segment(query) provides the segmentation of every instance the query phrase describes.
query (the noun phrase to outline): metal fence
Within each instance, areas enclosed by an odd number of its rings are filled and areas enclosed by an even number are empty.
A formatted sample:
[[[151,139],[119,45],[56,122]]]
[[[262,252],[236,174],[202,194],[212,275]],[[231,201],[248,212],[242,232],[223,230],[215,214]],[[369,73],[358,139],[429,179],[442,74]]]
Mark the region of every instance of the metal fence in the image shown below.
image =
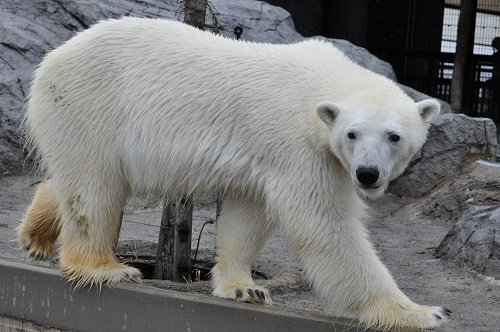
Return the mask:
[[[416,52],[409,51],[404,54],[398,54],[392,53],[389,57],[389,62],[396,61],[395,58],[404,59],[405,66],[399,77],[399,81],[404,84],[410,86],[427,94],[445,101],[450,102],[451,82],[453,70],[454,54],[450,53]],[[471,116],[486,117],[493,119],[496,123],[500,123],[500,86],[492,80],[494,64],[491,56],[479,55],[473,55],[472,62],[470,68],[469,78],[465,83],[464,113]],[[421,69],[417,75],[415,70],[411,69],[418,65]]]
[[[472,60],[469,66],[468,78],[465,83],[464,104],[464,110],[468,115],[492,118],[496,123],[500,123],[500,79],[496,74],[500,69],[494,67],[499,65],[500,53],[499,45],[493,46],[493,41],[496,37],[500,37],[500,0],[479,0],[475,20],[474,43]],[[450,97],[451,77],[453,70],[453,57],[455,50],[457,35],[458,18],[460,13],[460,0],[446,0],[446,6],[444,12],[441,52],[440,67],[438,75],[440,81],[437,92],[433,95],[449,102]]]
[[[471,116],[488,117],[494,120],[497,124],[500,123],[500,38],[497,41],[496,50],[493,46],[493,40],[500,35],[500,0],[480,0],[477,7],[474,40],[473,56],[466,73],[467,77],[464,88],[463,112]],[[399,81],[414,88],[434,97],[450,102],[451,90],[451,82],[453,71],[457,34],[458,20],[460,12],[460,0],[446,0],[443,16],[443,22],[442,39],[440,52],[417,51],[411,50],[399,53],[385,52],[383,58],[395,66]]]

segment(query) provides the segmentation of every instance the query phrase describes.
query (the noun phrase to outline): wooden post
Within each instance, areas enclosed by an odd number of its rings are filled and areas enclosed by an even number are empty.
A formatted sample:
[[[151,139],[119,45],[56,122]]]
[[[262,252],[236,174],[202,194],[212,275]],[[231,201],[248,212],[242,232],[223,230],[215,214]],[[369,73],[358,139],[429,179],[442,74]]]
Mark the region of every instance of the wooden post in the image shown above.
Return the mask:
[[[171,203],[165,203],[163,210],[160,229],[159,236],[156,260],[154,275],[155,279],[166,280],[173,280],[174,270],[174,248],[176,220],[175,205]]]
[[[193,204],[192,197],[183,196],[177,202],[169,204],[165,203],[163,210],[159,238],[155,269],[155,278],[172,280],[178,282],[186,282],[191,280],[191,248],[192,218]],[[205,24],[205,20],[207,0],[183,0],[184,15],[184,22],[202,29]]]
[[[451,92],[451,108],[453,112],[458,113],[463,112],[464,90],[466,84],[466,80],[470,79],[470,64],[473,53],[475,26],[475,20],[477,8],[477,0],[461,0],[461,6],[457,32],[457,43],[452,77]]]
[[[174,265],[172,280],[178,282],[186,282],[191,281],[191,272],[192,268],[191,257],[192,220],[193,206],[193,201],[191,197],[183,196],[177,203],[175,207],[175,225],[174,246],[173,267]]]
[[[164,279],[178,282],[189,281],[192,267],[191,260],[191,244],[192,222],[193,203],[191,198],[183,197],[174,203],[165,204],[162,216],[155,269],[155,279],[165,280]]]

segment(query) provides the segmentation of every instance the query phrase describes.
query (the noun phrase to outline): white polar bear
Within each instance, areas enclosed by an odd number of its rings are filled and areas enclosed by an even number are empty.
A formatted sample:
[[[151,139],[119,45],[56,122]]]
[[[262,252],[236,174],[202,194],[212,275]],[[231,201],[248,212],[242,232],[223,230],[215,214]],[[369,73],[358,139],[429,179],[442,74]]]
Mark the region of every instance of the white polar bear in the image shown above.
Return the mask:
[[[392,82],[351,62],[338,50],[325,42],[312,40],[290,45],[274,45],[235,41],[168,20],[126,18],[102,22],[78,35],[48,54],[35,73],[25,119],[29,138],[50,178],[40,186],[19,230],[19,242],[26,252],[37,258],[46,258],[58,243],[60,268],[69,279],[80,283],[98,284],[140,279],[139,271],[115,261],[115,244],[119,233],[120,213],[131,194],[168,198],[197,191],[223,190],[226,198],[218,226],[217,262],[213,270],[213,294],[217,297],[270,304],[269,292],[255,285],[249,273],[252,261],[273,229],[279,228],[295,248],[309,278],[324,300],[341,314],[354,316],[370,326],[432,328],[443,322],[450,311],[443,308],[415,304],[402,293],[370,244],[362,221],[366,208],[360,196],[374,198],[383,194],[390,180],[398,176],[424,142],[429,125],[439,113],[439,104],[431,99],[415,103]]]

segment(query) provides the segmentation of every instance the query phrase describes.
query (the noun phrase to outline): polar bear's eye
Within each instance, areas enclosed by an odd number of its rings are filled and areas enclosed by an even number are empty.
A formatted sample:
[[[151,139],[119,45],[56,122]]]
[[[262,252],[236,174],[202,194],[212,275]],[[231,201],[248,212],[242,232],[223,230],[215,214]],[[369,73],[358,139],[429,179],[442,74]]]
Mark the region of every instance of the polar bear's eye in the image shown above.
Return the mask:
[[[355,133],[351,132],[348,132],[347,137],[352,140],[354,140],[356,137]]]
[[[389,136],[389,140],[392,142],[399,142],[400,140],[400,136],[396,134],[392,134]]]

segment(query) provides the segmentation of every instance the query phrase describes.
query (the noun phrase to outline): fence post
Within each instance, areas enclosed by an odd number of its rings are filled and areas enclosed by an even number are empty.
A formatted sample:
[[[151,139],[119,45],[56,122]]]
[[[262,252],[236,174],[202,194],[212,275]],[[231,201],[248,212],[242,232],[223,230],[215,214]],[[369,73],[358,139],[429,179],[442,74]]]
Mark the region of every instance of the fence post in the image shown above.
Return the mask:
[[[464,96],[465,85],[469,83],[466,81],[471,79],[470,74],[470,64],[472,59],[474,42],[475,20],[477,9],[477,0],[462,0],[461,3],[460,12],[457,31],[457,43],[452,78],[450,98],[451,107],[453,112],[458,113],[463,112]]]

